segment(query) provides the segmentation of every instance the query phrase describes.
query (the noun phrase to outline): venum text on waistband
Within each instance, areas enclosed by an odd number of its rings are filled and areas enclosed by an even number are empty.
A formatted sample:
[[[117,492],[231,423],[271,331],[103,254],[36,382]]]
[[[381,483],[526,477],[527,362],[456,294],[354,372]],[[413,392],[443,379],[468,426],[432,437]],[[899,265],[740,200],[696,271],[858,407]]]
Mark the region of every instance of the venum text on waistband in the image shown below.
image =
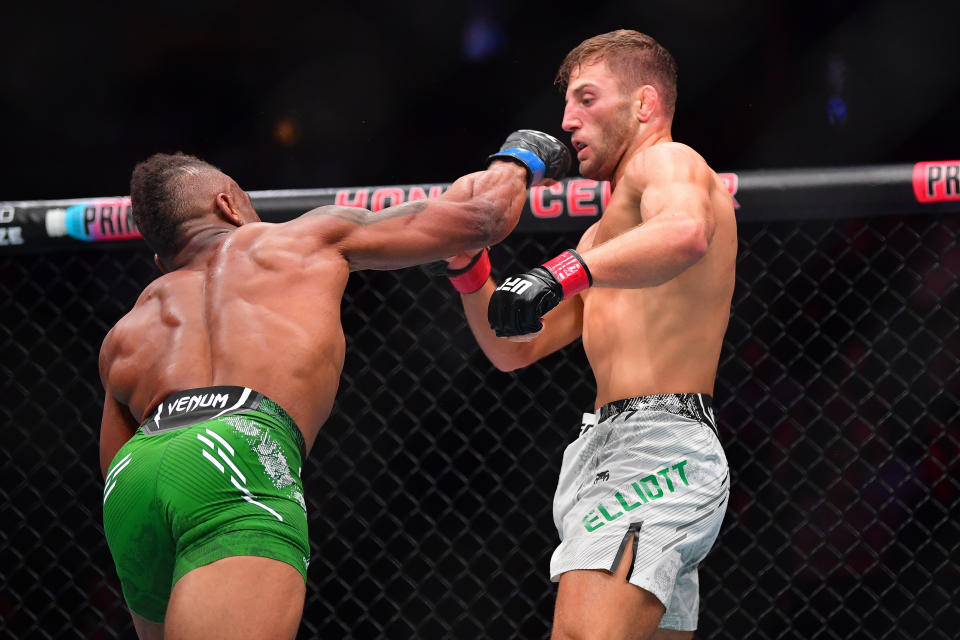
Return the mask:
[[[229,400],[229,395],[225,393],[204,393],[204,394],[181,397],[174,402],[170,402],[166,403],[168,414],[191,412],[199,408],[218,408],[223,409],[227,408]]]

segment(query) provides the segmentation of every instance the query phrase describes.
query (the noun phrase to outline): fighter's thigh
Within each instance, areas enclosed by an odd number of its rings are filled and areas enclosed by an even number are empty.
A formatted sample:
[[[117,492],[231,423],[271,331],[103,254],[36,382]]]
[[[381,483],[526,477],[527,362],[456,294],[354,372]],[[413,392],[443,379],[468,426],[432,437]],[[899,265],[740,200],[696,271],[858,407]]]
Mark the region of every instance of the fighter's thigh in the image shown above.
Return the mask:
[[[693,631],[680,631],[664,629],[657,629],[651,637],[651,640],[692,640],[694,633]]]
[[[650,592],[629,583],[627,577],[632,561],[632,545],[628,542],[625,553],[615,573],[599,570],[575,570],[564,573],[560,578],[554,620],[552,640],[576,640],[603,639],[643,640],[660,637],[654,635],[665,610],[659,599]]]
[[[172,591],[165,620],[165,640],[205,639],[258,640],[286,640],[295,638],[302,616],[305,594],[305,584],[302,574],[289,564],[269,558],[252,556],[231,556],[189,571],[177,582]]]
[[[131,614],[136,632],[140,640],[164,640],[164,624],[150,621],[131,611]]]

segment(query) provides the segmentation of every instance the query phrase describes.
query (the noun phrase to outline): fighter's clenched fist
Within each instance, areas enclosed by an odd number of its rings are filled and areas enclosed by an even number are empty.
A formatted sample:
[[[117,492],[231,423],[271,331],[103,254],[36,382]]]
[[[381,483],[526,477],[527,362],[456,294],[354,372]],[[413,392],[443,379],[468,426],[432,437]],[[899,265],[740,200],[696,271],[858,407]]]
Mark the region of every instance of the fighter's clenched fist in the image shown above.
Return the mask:
[[[488,163],[494,160],[507,160],[519,162],[528,169],[527,186],[535,186],[546,180],[558,180],[565,176],[571,165],[571,157],[567,146],[551,135],[536,130],[522,129],[510,134],[497,153],[491,154],[488,158]]]
[[[558,305],[563,299],[581,292],[592,284],[592,278],[586,265],[580,256],[572,249],[563,252],[553,259],[527,272],[506,278],[491,296],[488,308],[488,321],[498,337],[511,337],[534,333],[542,330],[542,316]]]

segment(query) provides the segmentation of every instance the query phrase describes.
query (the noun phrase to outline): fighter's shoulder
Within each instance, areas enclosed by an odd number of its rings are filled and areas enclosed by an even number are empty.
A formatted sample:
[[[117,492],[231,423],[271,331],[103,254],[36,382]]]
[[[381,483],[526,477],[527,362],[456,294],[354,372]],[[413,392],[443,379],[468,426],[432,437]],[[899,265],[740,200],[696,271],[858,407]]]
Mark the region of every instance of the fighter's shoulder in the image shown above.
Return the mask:
[[[123,315],[109,330],[102,341],[99,354],[99,365],[102,378],[105,374],[107,369],[117,356],[126,350],[125,344],[135,335],[143,335],[140,329],[141,317],[144,313],[144,301],[153,300],[152,296],[146,296],[151,283],[141,294],[134,306]]]
[[[142,289],[133,306],[118,322],[126,324],[137,317],[144,307],[151,305],[160,303],[161,299],[167,295],[171,287],[175,286],[175,281],[179,279],[182,274],[178,271],[173,271],[161,275],[150,282]]]
[[[311,253],[323,246],[331,244],[338,235],[341,227],[351,225],[351,220],[362,217],[362,209],[330,205],[316,208],[288,221],[272,223],[261,222],[244,225],[232,233],[231,242],[226,247],[228,254],[242,254],[252,256],[279,251],[287,253]]]
[[[171,281],[176,279],[177,271],[161,275],[146,285],[141,291],[133,305],[115,324],[111,332],[118,331],[135,322],[147,307],[160,304],[163,297],[165,297],[173,284]]]
[[[285,267],[296,268],[316,267],[325,268],[332,262],[346,261],[342,248],[344,242],[360,229],[371,223],[372,212],[364,208],[334,205],[328,205],[313,209],[289,221],[277,223],[263,223],[263,228],[248,236],[248,240],[235,244],[234,249],[256,264],[273,270]],[[242,234],[249,225],[245,225],[233,233]]]
[[[279,237],[292,235],[306,241],[312,240],[321,244],[327,244],[335,242],[350,231],[369,224],[375,219],[375,213],[365,208],[340,205],[325,205],[311,210],[287,222],[275,225],[270,235]]]
[[[714,173],[700,154],[686,144],[671,141],[656,144],[641,150],[632,157],[627,165],[625,177],[639,185],[675,180],[692,181],[711,181]]]

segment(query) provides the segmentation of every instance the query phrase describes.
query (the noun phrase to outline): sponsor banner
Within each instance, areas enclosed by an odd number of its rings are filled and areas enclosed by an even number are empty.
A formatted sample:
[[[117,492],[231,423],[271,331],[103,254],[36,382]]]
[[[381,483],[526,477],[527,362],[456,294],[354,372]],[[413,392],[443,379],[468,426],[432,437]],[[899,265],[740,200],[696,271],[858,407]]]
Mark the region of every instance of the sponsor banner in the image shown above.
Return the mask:
[[[328,204],[366,208],[372,211],[376,211],[405,202],[438,197],[449,187],[446,183],[439,185],[419,185],[376,187],[365,187],[354,189],[335,189],[332,202],[324,202],[322,206]]]
[[[960,159],[951,161],[921,162],[915,164],[913,171],[913,189],[917,202],[926,203],[960,201]]]
[[[960,160],[921,162],[911,165],[765,170],[718,174],[733,199],[740,222],[843,218],[960,210]],[[56,250],[84,246],[109,247],[137,246],[142,240],[134,222],[129,196],[52,201],[0,202],[0,252]],[[284,222],[317,207],[332,205],[360,207],[376,211],[405,202],[441,196],[450,184],[423,184],[299,190],[250,191],[252,203],[265,222]],[[611,184],[573,176],[549,186],[531,187],[517,232],[572,232],[585,230],[600,217],[611,199]]]
[[[17,223],[15,209],[12,205],[0,204],[0,247],[18,247],[25,244],[23,226]]]
[[[108,242],[137,239],[142,237],[133,220],[130,197],[105,198],[48,209],[45,218],[45,228],[51,238],[67,236],[86,242]]]

